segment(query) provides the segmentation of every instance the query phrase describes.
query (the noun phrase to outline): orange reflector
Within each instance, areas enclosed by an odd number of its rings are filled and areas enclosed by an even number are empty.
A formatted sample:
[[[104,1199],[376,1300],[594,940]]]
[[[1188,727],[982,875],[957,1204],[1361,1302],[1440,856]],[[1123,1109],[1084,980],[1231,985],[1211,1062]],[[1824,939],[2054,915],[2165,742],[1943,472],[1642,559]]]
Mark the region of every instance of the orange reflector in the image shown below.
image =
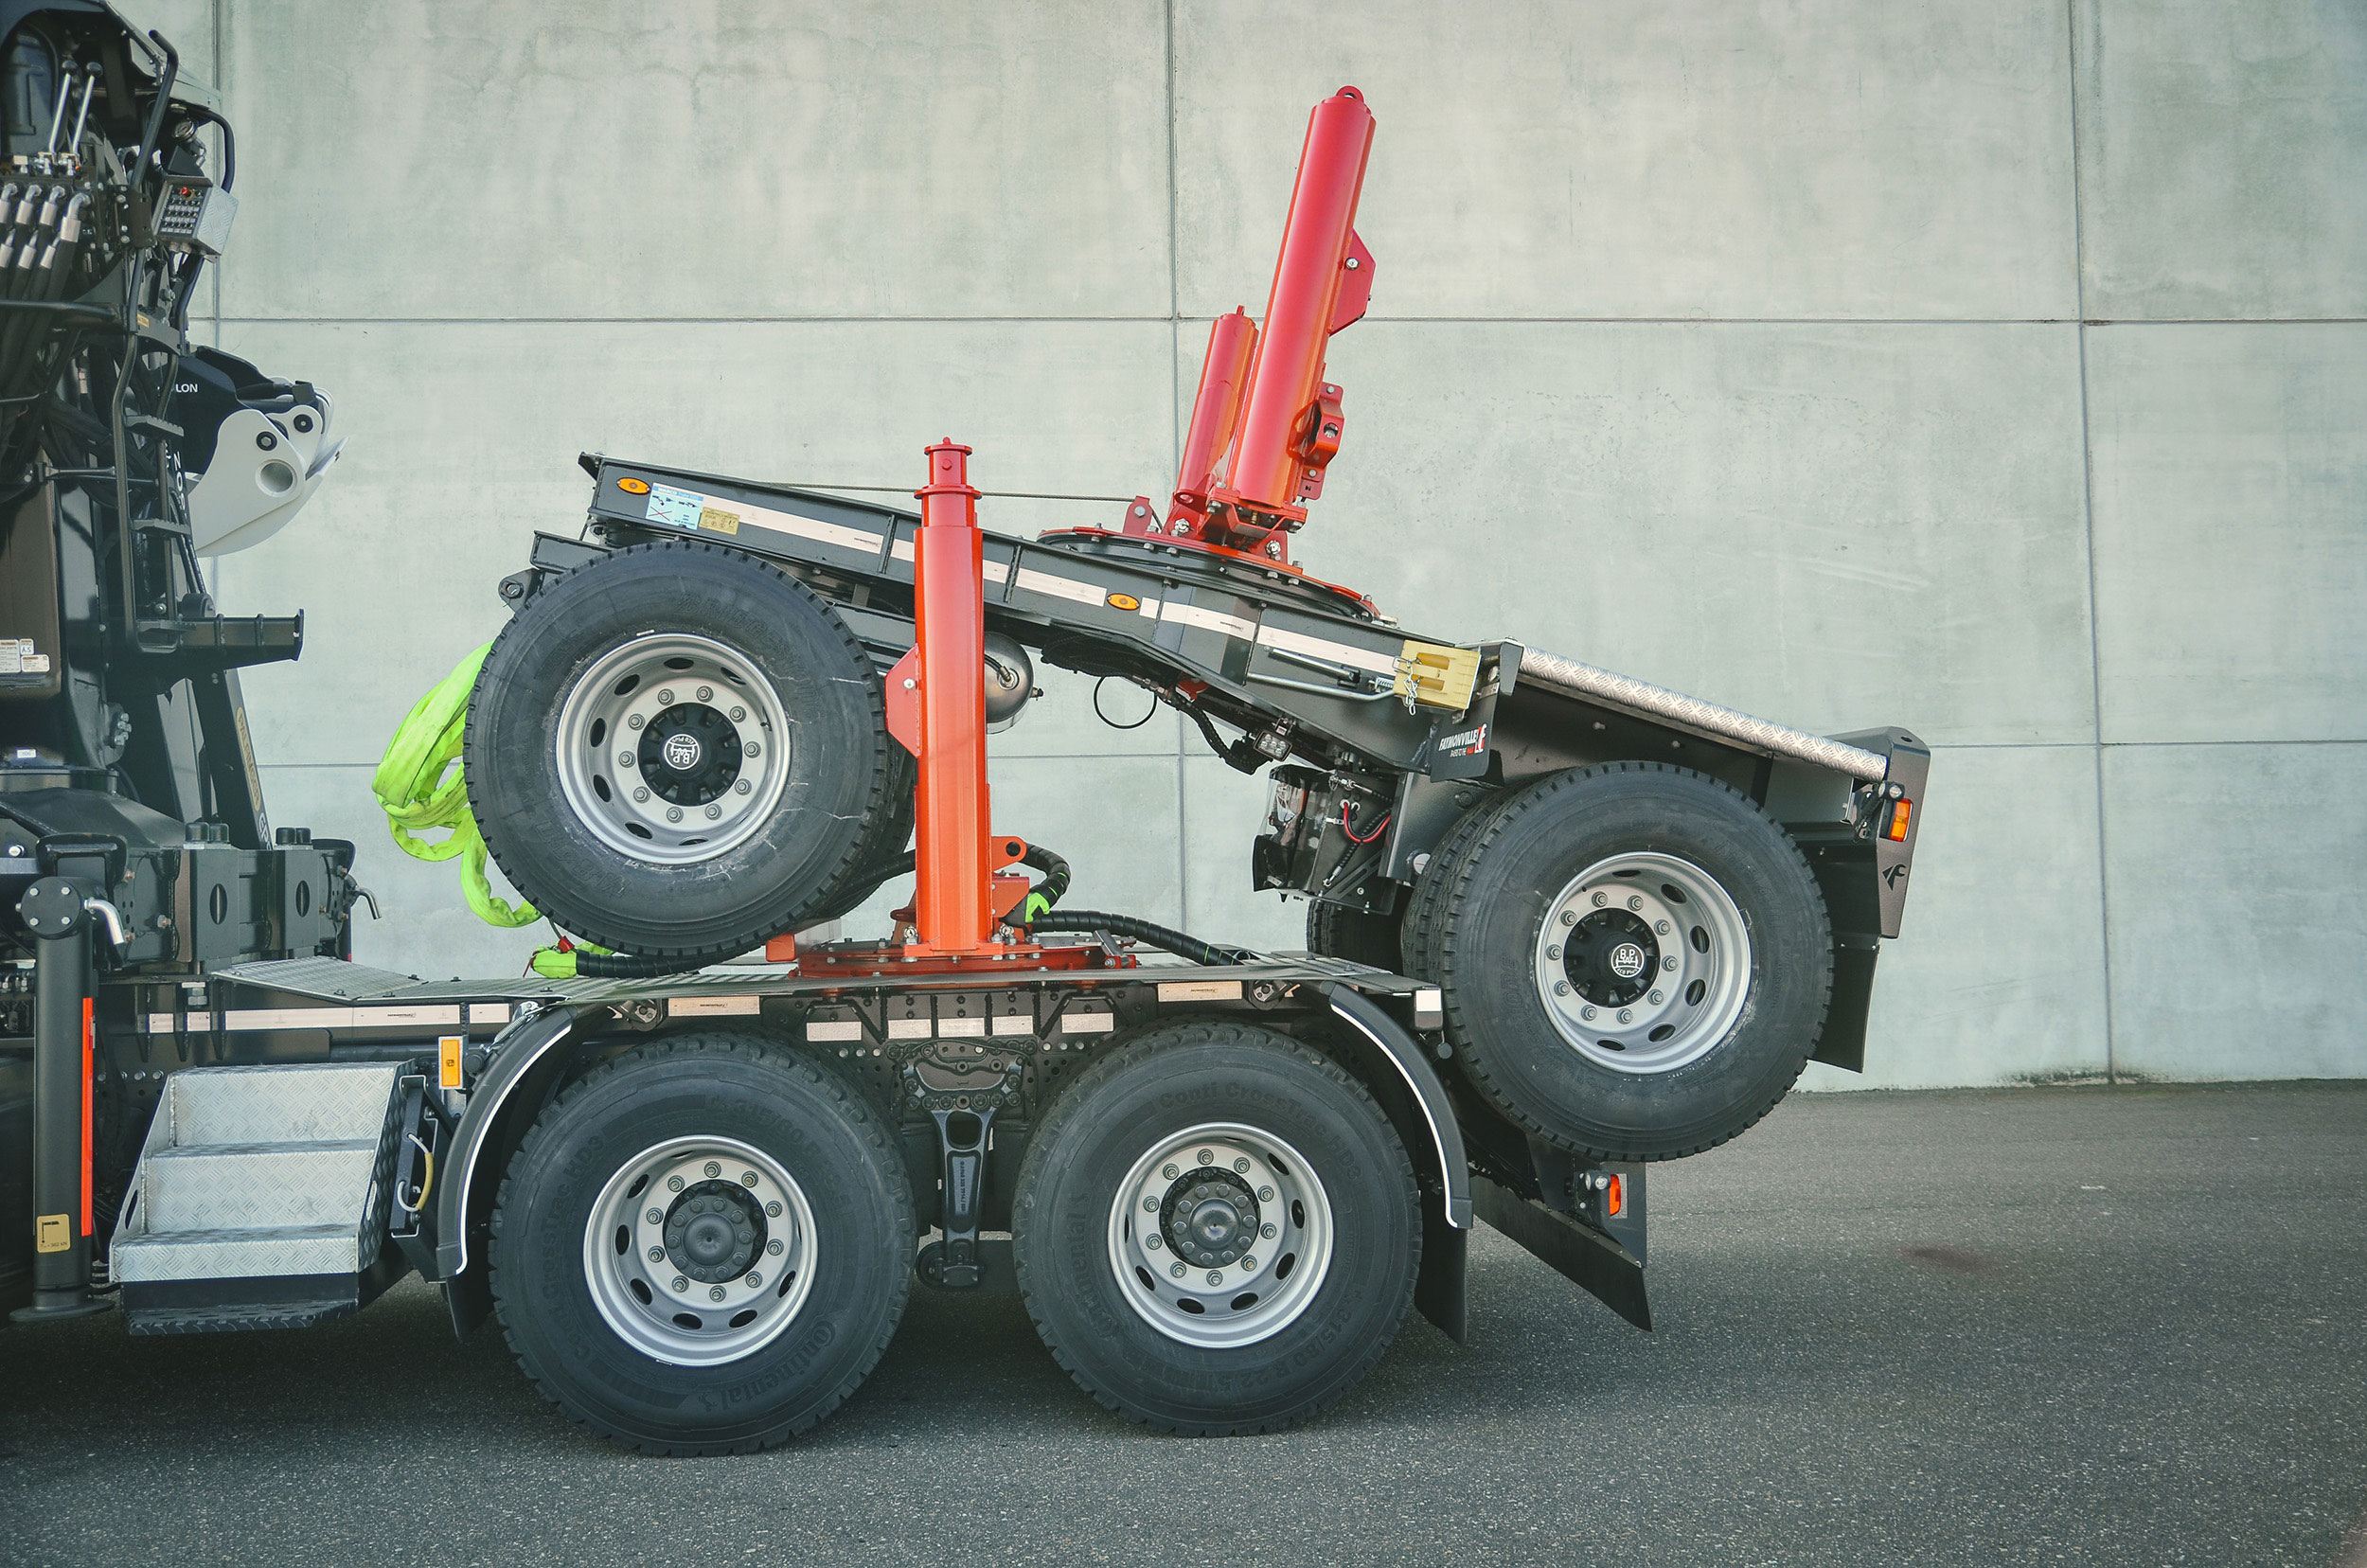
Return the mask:
[[[1114,592],[1108,595],[1106,601],[1111,607],[1124,611],[1135,611],[1140,609],[1140,599],[1133,596]]]
[[[1604,1190],[1605,1211],[1606,1218],[1615,1218],[1624,1212],[1624,1177],[1612,1172]]]
[[[463,1038],[458,1036],[439,1037],[439,1080],[441,1087],[448,1089],[461,1088],[463,1081],[462,1060]]]
[[[1907,836],[1913,804],[1911,800],[1902,799],[1893,802],[1884,837],[1893,842],[1902,842]]]
[[[650,488],[648,482],[634,477],[624,477],[617,480],[618,488],[628,493],[641,495],[649,493]]]

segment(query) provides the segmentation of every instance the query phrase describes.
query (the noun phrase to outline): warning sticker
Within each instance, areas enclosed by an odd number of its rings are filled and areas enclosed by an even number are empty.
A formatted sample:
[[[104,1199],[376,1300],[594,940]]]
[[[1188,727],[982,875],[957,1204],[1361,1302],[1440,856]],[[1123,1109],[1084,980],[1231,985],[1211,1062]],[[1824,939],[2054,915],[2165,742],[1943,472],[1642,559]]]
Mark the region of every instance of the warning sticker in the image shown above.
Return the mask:
[[[34,641],[29,638],[0,638],[0,676],[47,674],[51,668],[49,656],[36,652]]]
[[[741,520],[738,513],[712,508],[704,508],[700,512],[697,521],[697,527],[728,535],[736,535],[739,530]]]
[[[646,517],[650,523],[685,528],[695,528],[700,526],[705,499],[693,492],[663,485],[652,485],[647,501]]]

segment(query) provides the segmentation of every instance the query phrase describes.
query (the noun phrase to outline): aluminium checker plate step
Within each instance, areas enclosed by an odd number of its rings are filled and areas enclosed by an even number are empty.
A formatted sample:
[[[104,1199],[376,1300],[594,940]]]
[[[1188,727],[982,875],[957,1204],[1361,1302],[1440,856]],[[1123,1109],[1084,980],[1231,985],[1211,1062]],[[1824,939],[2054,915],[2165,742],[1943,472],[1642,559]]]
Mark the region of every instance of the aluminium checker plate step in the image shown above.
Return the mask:
[[[110,1263],[131,1332],[161,1333],[304,1326],[355,1310],[386,1282],[380,1261],[400,1129],[400,1064],[366,1061],[190,1068],[169,1078],[133,1176],[127,1212],[111,1243]]]

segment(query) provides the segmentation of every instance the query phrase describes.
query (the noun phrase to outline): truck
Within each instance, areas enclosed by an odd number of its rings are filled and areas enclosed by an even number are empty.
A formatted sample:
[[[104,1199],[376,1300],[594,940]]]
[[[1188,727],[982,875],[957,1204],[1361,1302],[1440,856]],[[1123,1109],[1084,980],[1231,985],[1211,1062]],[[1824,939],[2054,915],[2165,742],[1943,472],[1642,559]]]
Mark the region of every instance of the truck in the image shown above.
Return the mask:
[[[746,1452],[804,1433],[855,1391],[892,1338],[911,1289],[1018,1292],[1052,1354],[1102,1404],[1163,1432],[1211,1435],[1288,1428],[1336,1401],[1384,1353],[1410,1309],[1463,1339],[1469,1232],[1486,1221],[1643,1328],[1648,1167],[1718,1145],[1764,1117],[1813,1060],[1860,1069],[1876,960],[1902,916],[1931,757],[1902,727],[1814,736],[1514,641],[1422,635],[1291,559],[1346,422],[1325,348],[1365,312],[1378,263],[1353,226],[1377,121],[1353,86],[1313,108],[1266,312],[1216,321],[1174,486],[1117,506],[1109,523],[1023,537],[982,529],[965,446],[931,445],[916,509],[604,454],[582,458],[593,496],[578,531],[537,533],[525,566],[496,585],[510,618],[403,726],[404,797],[563,934],[524,977],[431,982],[354,961],[360,850],[268,819],[237,671],[301,653],[303,616],[223,615],[198,564],[283,527],[325,480],[340,450],[329,396],[188,340],[188,304],[235,212],[233,131],[169,44],[94,0],[0,8],[8,115],[0,213],[0,1276],[15,1334],[112,1310],[133,1334],[300,1328],[353,1312],[414,1272],[437,1288],[458,1335],[496,1319],[533,1385],[587,1431],[649,1453]],[[1143,688],[1271,792],[1245,874],[1308,907],[1305,951],[1262,953],[1062,901],[1072,876],[1059,849],[994,831],[987,737],[1025,716],[1040,664]],[[849,915],[911,880],[885,941],[845,936]]]

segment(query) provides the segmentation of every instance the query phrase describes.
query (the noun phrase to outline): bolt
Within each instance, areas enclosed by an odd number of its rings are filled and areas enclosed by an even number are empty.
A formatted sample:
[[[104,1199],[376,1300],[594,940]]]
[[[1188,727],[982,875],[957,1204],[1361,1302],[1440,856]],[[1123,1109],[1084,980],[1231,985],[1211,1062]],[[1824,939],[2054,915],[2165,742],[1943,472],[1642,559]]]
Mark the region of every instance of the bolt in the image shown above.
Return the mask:
[[[1272,1221],[1262,1225],[1260,1232],[1261,1237],[1268,1239],[1273,1238],[1277,1234],[1277,1228]]]
[[[778,1238],[774,1238],[768,1241],[766,1250],[769,1256],[781,1256],[784,1251],[784,1243]]]
[[[1240,1260],[1240,1265],[1245,1272],[1255,1272],[1257,1267],[1257,1262],[1254,1256],[1244,1255]]]
[[[1146,1211],[1156,1211],[1160,1205],[1156,1197],[1146,1197],[1143,1205]]]
[[[1566,927],[1574,925],[1577,918],[1575,912],[1564,909],[1559,916],[1559,923]]]
[[[1642,900],[1640,896],[1630,896],[1627,900],[1627,907],[1632,911],[1642,909]]]
[[[639,803],[645,803],[650,798],[650,792],[645,787],[636,787],[632,793],[632,798]]]
[[[1271,1202],[1274,1196],[1274,1188],[1270,1185],[1261,1185],[1257,1190],[1257,1197],[1260,1202]]]
[[[721,808],[718,805],[710,804],[704,808],[704,816],[710,821],[719,819],[721,814]]]
[[[917,690],[917,679],[908,677],[902,681],[902,688],[906,690]]]
[[[665,1249],[661,1246],[652,1246],[647,1250],[649,1258],[652,1263],[664,1261],[665,1256]]]
[[[697,688],[696,694],[697,700],[703,703],[710,701],[713,695],[711,686],[702,686]]]
[[[1236,1158],[1233,1162],[1233,1169],[1237,1173],[1246,1173],[1250,1167],[1250,1162],[1245,1158]]]
[[[1163,1167],[1162,1174],[1166,1179],[1174,1180],[1180,1173],[1178,1167],[1170,1162]]]
[[[1557,945],[1549,945],[1546,951],[1546,955],[1549,960],[1558,960],[1561,956],[1561,948]]]
[[[705,1176],[711,1179],[720,1177],[721,1168],[719,1162],[707,1161],[703,1168]]]
[[[1358,270],[1360,266],[1360,260],[1355,257],[1346,258],[1344,264],[1347,270]]]
[[[1571,989],[1567,981],[1557,980],[1554,986],[1555,995],[1568,995]]]
[[[710,1300],[719,1303],[724,1300],[726,1296],[726,1292],[723,1287],[720,1286],[711,1287],[709,1293]]]
[[[783,1211],[782,1205],[777,1200],[767,1203],[765,1212],[770,1217],[779,1217]]]
[[[639,714],[629,716],[628,722],[629,727],[637,730],[643,727],[646,720]]]
[[[1205,1276],[1206,1283],[1211,1286],[1220,1285],[1224,1278],[1222,1272],[1218,1270],[1209,1270]]]
[[[745,795],[752,792],[752,785],[747,779],[743,778],[736,782],[734,787],[736,793]]]
[[[760,1288],[763,1282],[763,1278],[760,1273],[752,1272],[746,1277],[745,1283],[752,1289]]]
[[[1186,1269],[1185,1265],[1179,1261],[1170,1266],[1170,1274],[1172,1277],[1181,1278],[1184,1275]]]
[[[1164,1245],[1162,1237],[1155,1231],[1146,1231],[1145,1236],[1145,1247],[1149,1250],[1158,1250]]]
[[[687,1291],[689,1282],[685,1276],[677,1275],[671,1282],[671,1289],[677,1292],[683,1292]]]
[[[1581,1007],[1581,1016],[1583,1020],[1593,1020],[1596,1015],[1596,1010],[1592,1005]]]
[[[1632,1008],[1621,1008],[1617,1016],[1620,1023],[1625,1024],[1632,1022]]]
[[[754,757],[760,755],[760,746],[758,742],[751,741],[744,746],[744,755],[750,757]]]
[[[739,1183],[744,1187],[752,1188],[757,1185],[759,1179],[757,1173],[752,1170],[742,1171]]]
[[[1199,1164],[1204,1167],[1213,1163],[1214,1157],[1213,1151],[1206,1149],[1199,1150],[1196,1157]]]
[[[1179,520],[1173,526],[1172,530],[1173,534],[1180,537],[1188,535],[1190,531],[1190,526],[1188,523]]]
[[[1668,935],[1671,929],[1670,922],[1665,919],[1661,919],[1655,922],[1654,930],[1661,935]]]
[[[1673,955],[1663,958],[1663,966],[1665,971],[1674,971],[1678,967],[1678,960]]]
[[[635,759],[632,751],[620,751],[617,755],[617,764],[621,767],[630,768],[634,766]]]
[[[669,1190],[679,1192],[683,1190],[685,1185],[680,1175],[668,1176],[667,1185]]]
[[[670,823],[680,823],[683,813],[679,808],[668,807],[666,814],[667,820]]]
[[[1608,902],[1608,897],[1605,893],[1598,891],[1592,895],[1591,902],[1595,907],[1605,907]]]
[[[1656,989],[1648,993],[1647,1001],[1656,1005],[1664,1001],[1664,992]]]
[[[1279,541],[1269,541],[1265,546],[1265,553],[1272,559],[1280,559],[1282,552]]]
[[[645,1218],[647,1222],[653,1225],[663,1223],[663,1210],[653,1207],[647,1211]]]
[[[669,688],[660,690],[657,696],[657,701],[662,704],[672,704],[674,701],[674,692]]]
[[[736,705],[729,709],[729,717],[734,722],[744,722],[747,712],[743,706]]]

